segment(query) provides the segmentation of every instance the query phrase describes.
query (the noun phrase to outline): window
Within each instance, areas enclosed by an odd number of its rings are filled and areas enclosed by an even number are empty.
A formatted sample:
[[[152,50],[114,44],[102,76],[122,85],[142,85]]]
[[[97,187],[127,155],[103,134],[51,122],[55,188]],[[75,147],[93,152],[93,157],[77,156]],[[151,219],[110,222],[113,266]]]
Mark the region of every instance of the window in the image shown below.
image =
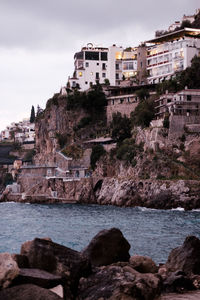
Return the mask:
[[[86,51],[85,54],[85,59],[88,60],[99,60],[99,52]]]
[[[191,95],[187,95],[187,101],[191,101],[191,97],[192,99]]]
[[[140,64],[141,68],[143,64],[142,63],[141,61]]]
[[[76,87],[76,82],[74,80],[72,83],[72,87]]]
[[[119,79],[119,75],[120,74],[116,73],[116,79]]]
[[[119,64],[116,64],[116,70],[119,70]]]
[[[96,76],[97,81],[99,78],[99,73],[97,71]]]
[[[83,72],[79,72],[79,77],[82,77],[83,74],[81,73]]]
[[[106,64],[104,63],[102,63],[102,70],[106,70]]]
[[[106,73],[102,73],[102,77],[105,78],[106,77]]]
[[[108,60],[107,57],[107,52],[101,52],[101,60],[103,61],[107,61]]]
[[[89,67],[89,63],[87,61],[85,65],[87,67]]]
[[[99,63],[97,63],[97,66],[99,66]]]

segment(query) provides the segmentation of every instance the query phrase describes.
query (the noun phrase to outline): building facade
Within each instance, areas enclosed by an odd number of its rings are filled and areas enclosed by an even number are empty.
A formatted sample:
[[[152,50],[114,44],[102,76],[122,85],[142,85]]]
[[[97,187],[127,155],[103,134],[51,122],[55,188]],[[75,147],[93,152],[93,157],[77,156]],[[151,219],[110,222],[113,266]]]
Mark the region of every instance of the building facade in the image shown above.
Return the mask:
[[[158,99],[155,102],[156,119],[161,119],[165,117],[166,113],[167,114],[175,116],[200,116],[200,89],[186,89],[175,93],[169,93],[167,92]]]
[[[147,47],[146,59],[147,81],[148,84],[157,83],[170,79],[175,73],[181,71],[185,69],[191,65],[191,60],[195,55],[200,56],[200,29],[185,28],[184,29],[161,36],[146,42],[151,45]]]
[[[121,79],[128,79],[136,76],[137,72],[137,50],[132,48],[124,49],[115,45],[108,48],[98,47],[94,47],[93,44],[88,44],[87,46],[82,48],[80,52],[77,52],[74,56],[74,65],[75,67],[73,76],[68,79],[70,89],[78,87],[82,91],[89,89],[91,85],[96,84],[97,82],[101,84],[105,83],[105,79],[109,80],[110,85],[114,86],[120,84]]]

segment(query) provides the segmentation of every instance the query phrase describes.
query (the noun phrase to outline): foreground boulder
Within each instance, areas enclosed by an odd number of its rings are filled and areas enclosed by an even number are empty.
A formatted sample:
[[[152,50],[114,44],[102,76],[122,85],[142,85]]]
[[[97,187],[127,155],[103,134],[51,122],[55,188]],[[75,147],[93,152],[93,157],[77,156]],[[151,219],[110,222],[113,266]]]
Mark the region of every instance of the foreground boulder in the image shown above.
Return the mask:
[[[9,253],[0,253],[0,289],[2,288],[6,288],[10,285],[12,281],[19,273],[19,269],[16,262]]]
[[[119,229],[115,228],[112,228],[112,229],[100,231],[91,241],[89,245],[82,251],[82,254],[87,257],[94,266],[99,266],[108,265],[117,262],[124,262],[128,261],[130,257],[129,253],[130,245],[126,239],[124,237],[122,233]]]
[[[165,265],[166,268],[168,273],[170,272],[174,272],[180,270],[184,272],[188,275],[196,274],[200,274],[200,241],[197,237],[193,236],[188,236],[185,240],[182,246],[176,248],[172,250]]]
[[[66,247],[53,242],[51,240],[41,239],[36,238],[32,241],[27,243],[21,247],[21,255],[27,255],[30,267],[31,268],[41,269],[56,275],[62,276],[65,280],[68,289],[68,286],[73,295],[76,293],[78,283],[80,278],[88,275],[91,271],[91,267],[89,261],[86,257],[80,253],[76,251]]]
[[[158,268],[155,263],[150,257],[144,256],[135,255],[131,257],[129,261],[132,267],[137,271],[141,273],[156,273],[158,272]]]
[[[161,281],[159,275],[149,274],[141,274],[136,271],[127,263],[119,263],[108,266],[104,266],[97,269],[96,273],[92,275],[87,278],[81,278],[79,286],[78,295],[77,299],[80,300],[86,299],[88,300],[107,299],[114,300],[118,299],[129,300],[133,299],[134,300],[152,300],[159,296],[161,292]]]
[[[163,284],[163,290],[166,292],[178,292],[178,293],[190,290],[194,290],[195,288],[195,286],[193,284],[193,280],[188,277],[187,277],[185,273],[181,271],[171,273],[164,281]]]
[[[0,291],[0,299],[3,300],[59,300],[63,299],[56,294],[51,291],[48,290],[31,284],[24,284],[26,285],[21,285],[5,289],[5,290]]]
[[[37,269],[20,269],[19,275],[16,277],[12,283],[13,285],[26,284],[32,284],[45,288],[52,288],[60,284],[62,284],[62,277],[57,275],[54,275],[50,273],[43,270]]]

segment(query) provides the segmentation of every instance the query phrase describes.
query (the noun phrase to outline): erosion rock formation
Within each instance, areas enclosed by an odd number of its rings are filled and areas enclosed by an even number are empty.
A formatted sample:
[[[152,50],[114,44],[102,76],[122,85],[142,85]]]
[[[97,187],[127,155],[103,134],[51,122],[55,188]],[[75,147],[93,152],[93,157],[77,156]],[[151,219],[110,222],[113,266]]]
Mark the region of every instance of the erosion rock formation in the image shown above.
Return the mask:
[[[23,255],[27,255],[30,267],[44,270],[60,276],[64,277],[68,287],[72,293],[75,293],[80,278],[89,274],[91,270],[89,261],[85,256],[78,252],[69,248],[63,246],[55,243],[49,240],[40,239],[36,238],[28,244],[28,247],[25,247],[25,252],[23,245],[21,253]]]
[[[17,300],[29,300],[33,299],[42,300],[59,300],[63,299],[54,293],[48,290],[32,284],[25,284],[23,285],[15,286],[11,288],[0,291],[0,299],[5,300],[12,300],[10,299]]]
[[[101,186],[97,191],[96,199],[98,204],[111,204],[119,206],[143,206],[151,208],[165,209],[169,209],[173,208],[182,207],[186,209],[199,208],[200,206],[200,194],[199,181],[173,180],[174,181],[160,180],[136,180],[132,179],[104,178],[102,182]]]
[[[60,299],[71,300],[88,300],[105,299],[114,300],[118,299],[131,300],[152,300],[157,299],[161,294],[161,299],[180,299],[176,294],[172,294],[174,298],[170,298],[171,292],[176,293],[185,293],[183,299],[199,299],[192,296],[200,294],[198,291],[193,294],[188,294],[187,292],[194,289],[200,289],[199,262],[199,250],[200,240],[195,237],[187,237],[182,246],[172,250],[165,265],[162,265],[159,269],[150,257],[145,257],[137,255],[130,257],[129,252],[130,247],[128,242],[123,236],[119,229],[113,228],[109,230],[104,230],[95,236],[87,247],[81,253],[55,243],[49,239],[36,239],[27,242],[22,245],[21,254],[13,256],[19,263],[22,266],[28,262],[28,268],[21,268],[15,275],[9,278],[9,284],[1,284],[0,291],[0,299],[5,300],[29,300],[33,299],[54,300]],[[52,292],[57,290],[64,298],[62,298]],[[8,261],[4,254],[5,262]],[[3,279],[1,283],[7,281]],[[51,291],[46,289],[51,287]]]
[[[91,241],[89,245],[82,252],[82,254],[87,257],[90,261],[92,265],[97,266],[108,265],[119,261],[123,262],[124,261],[128,261],[130,256],[129,253],[130,245],[126,239],[125,239],[120,230],[116,228],[113,228],[109,230],[103,230],[98,233]]]
[[[193,274],[197,274],[200,275],[200,241],[197,237],[193,236],[188,236],[185,240],[182,246],[176,248],[172,250],[168,258],[167,262],[165,266],[168,272],[174,272],[180,270],[184,272],[189,275]]]
[[[18,266],[16,262],[9,253],[0,253],[0,289],[3,288],[5,288],[9,286],[14,278],[18,276],[19,272],[19,270]]]
[[[150,274],[142,274],[134,270],[129,264],[125,263],[120,263],[107,266],[99,268],[94,274],[87,278],[82,278],[80,281],[79,288],[78,299],[85,299],[89,300],[104,299],[108,299],[112,300],[116,299],[133,300],[139,300],[143,299],[148,300],[155,299],[161,292],[161,281],[158,275]]]

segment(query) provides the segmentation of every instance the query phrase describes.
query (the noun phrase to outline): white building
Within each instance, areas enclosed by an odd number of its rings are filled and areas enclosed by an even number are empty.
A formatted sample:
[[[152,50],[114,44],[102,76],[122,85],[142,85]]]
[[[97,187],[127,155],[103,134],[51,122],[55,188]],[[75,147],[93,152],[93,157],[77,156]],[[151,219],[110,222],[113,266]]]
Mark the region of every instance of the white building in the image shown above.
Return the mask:
[[[7,128],[1,132],[1,140],[8,140],[10,139],[20,143],[29,142],[34,142],[35,140],[35,125],[34,123],[30,123],[29,119],[23,119],[23,121],[21,121],[18,123],[11,123],[11,125],[7,126]]]
[[[157,119],[163,119],[168,112],[171,115],[193,116],[200,116],[200,89],[189,89],[185,89],[180,91],[176,93],[168,93],[166,90],[166,93],[160,96],[159,99],[155,100],[155,114]]]
[[[170,79],[176,72],[181,71],[185,69],[191,65],[191,60],[195,55],[200,56],[200,29],[184,28],[184,29],[174,32],[163,35],[147,42],[151,45],[147,47],[147,76],[148,76],[147,80],[149,84],[158,83],[164,80]]]
[[[127,78],[127,79],[136,75],[137,71],[137,50],[130,48],[124,51],[122,47],[118,47],[114,45],[108,48],[98,47],[94,47],[93,44],[88,44],[87,47],[83,47],[80,52],[77,52],[74,57],[74,62],[75,68],[73,76],[69,80],[70,86],[71,88],[80,87],[80,90],[84,91],[90,88],[91,84],[95,84],[98,82],[101,84],[103,84],[107,78],[112,86],[119,85],[121,80]]]

